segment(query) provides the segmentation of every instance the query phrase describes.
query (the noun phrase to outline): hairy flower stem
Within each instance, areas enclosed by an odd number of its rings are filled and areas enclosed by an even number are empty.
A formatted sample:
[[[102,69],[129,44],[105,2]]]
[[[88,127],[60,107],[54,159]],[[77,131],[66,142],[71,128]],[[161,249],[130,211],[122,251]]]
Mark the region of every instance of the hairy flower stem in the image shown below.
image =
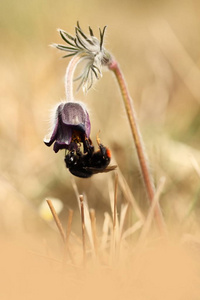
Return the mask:
[[[79,55],[74,56],[70,61],[68,65],[66,70],[65,81],[65,85],[66,101],[74,101],[73,92],[73,85],[74,73],[76,68],[78,64],[81,60],[82,59],[82,55],[78,54]]]
[[[148,160],[145,151],[141,135],[139,129],[138,125],[135,111],[133,106],[133,102],[130,96],[124,77],[117,62],[113,59],[108,66],[110,70],[114,72],[115,75],[118,82],[123,99],[128,118],[130,125],[133,137],[135,144],[138,157],[144,184],[150,204],[152,205],[155,193],[155,189],[152,177],[148,165]],[[162,213],[158,203],[155,208],[155,218],[158,227],[161,234],[166,234],[166,228]]]

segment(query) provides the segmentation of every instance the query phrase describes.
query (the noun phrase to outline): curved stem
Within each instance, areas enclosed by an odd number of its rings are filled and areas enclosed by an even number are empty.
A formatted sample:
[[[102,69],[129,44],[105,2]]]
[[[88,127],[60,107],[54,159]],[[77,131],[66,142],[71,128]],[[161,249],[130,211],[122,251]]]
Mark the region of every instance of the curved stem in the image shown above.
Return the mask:
[[[78,64],[82,58],[83,57],[79,54],[75,56],[70,60],[70,61],[67,67],[65,77],[65,85],[66,101],[74,101],[73,92],[73,83],[74,73],[76,68]]]
[[[135,144],[138,157],[144,184],[150,204],[152,205],[155,193],[155,189],[152,176],[149,169],[147,156],[145,151],[141,134],[138,125],[135,111],[133,106],[133,102],[130,96],[124,77],[117,62],[113,59],[108,66],[109,69],[114,72],[115,75],[118,82],[123,99],[128,118],[132,133]],[[159,229],[162,234],[166,232],[165,225],[162,213],[158,203],[155,208],[155,217]]]

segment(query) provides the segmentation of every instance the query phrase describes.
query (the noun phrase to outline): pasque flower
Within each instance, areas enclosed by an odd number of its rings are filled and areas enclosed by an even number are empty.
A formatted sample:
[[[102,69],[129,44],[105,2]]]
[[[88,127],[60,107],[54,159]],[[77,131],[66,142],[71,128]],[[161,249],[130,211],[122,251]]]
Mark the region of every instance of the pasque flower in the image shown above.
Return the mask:
[[[97,136],[97,143],[99,148],[95,153],[90,136],[90,125],[89,116],[86,110],[73,99],[73,89],[74,73],[77,66],[81,61],[86,63],[78,78],[80,82],[79,86],[82,86],[84,91],[88,91],[92,86],[95,79],[99,79],[102,74],[102,67],[106,65],[108,69],[113,72],[116,77],[124,103],[139,161],[142,176],[149,201],[152,204],[155,197],[155,188],[151,172],[148,165],[148,161],[138,123],[132,100],[124,77],[118,62],[114,58],[103,46],[104,35],[106,27],[99,29],[100,35],[100,40],[95,37],[91,28],[89,26],[89,35],[85,34],[80,27],[79,22],[75,28],[75,37],[69,34],[63,30],[59,30],[61,36],[67,45],[54,44],[55,47],[69,53],[63,57],[73,56],[68,65],[65,78],[66,103],[62,103],[57,107],[53,131],[51,133],[50,138],[46,138],[44,141],[47,146],[51,146],[54,142],[54,151],[57,152],[61,149],[67,149],[65,156],[65,160],[66,166],[73,175],[80,177],[86,178],[100,172],[106,172],[115,169],[115,166],[108,168],[110,162],[111,156],[109,149],[101,144]],[[158,227],[161,233],[166,233],[165,225],[159,203],[156,204],[154,211]],[[81,142],[83,145],[83,152],[81,149]]]
[[[85,35],[80,27],[78,21],[75,30],[75,38],[63,30],[59,30],[61,36],[68,45],[53,44],[55,47],[61,50],[69,52],[70,53],[63,57],[75,56],[68,65],[65,78],[66,101],[57,106],[53,122],[53,128],[48,137],[45,137],[44,141],[47,146],[51,146],[54,142],[54,151],[57,152],[62,149],[70,150],[71,151],[79,149],[80,151],[80,144],[83,143],[83,151],[86,152],[92,143],[90,139],[90,131],[91,127],[90,122],[89,115],[84,105],[80,102],[75,101],[73,94],[73,90],[74,72],[78,63],[84,60],[85,64],[84,67],[78,79],[80,79],[80,83],[86,91],[92,86],[95,78],[98,79],[102,75],[101,70],[102,66],[107,64],[110,58],[109,53],[103,48],[103,41],[106,27],[104,27],[102,31],[99,28],[100,34],[100,38],[99,40],[95,37],[91,28],[89,26],[89,36]]]
[[[54,142],[54,151],[57,152],[61,149],[66,149],[70,150],[77,149],[77,145],[81,144],[82,142],[84,146],[86,140],[89,139],[91,126],[90,123],[89,115],[85,107],[82,103],[78,102],[68,102],[59,104],[56,110],[55,115],[55,119],[53,122],[53,129],[51,133],[50,132],[50,137],[45,137],[44,142],[47,146],[51,146]]]
[[[54,142],[54,151],[57,152],[62,149],[68,150],[65,153],[65,162],[66,166],[73,175],[84,178],[88,178],[97,173],[107,172],[115,169],[117,166],[108,167],[111,159],[111,151],[101,143],[97,134],[97,139],[98,149],[96,152],[90,137],[91,126],[88,112],[83,104],[75,100],[73,94],[73,90],[74,72],[78,63],[82,61],[85,62],[83,70],[78,79],[80,79],[80,83],[86,91],[91,88],[95,78],[98,79],[101,75],[101,67],[107,64],[110,58],[110,56],[103,47],[103,39],[106,27],[105,26],[102,32],[100,29],[100,41],[94,36],[91,28],[89,26],[90,37],[86,36],[81,29],[77,22],[76,35],[74,38],[63,30],[59,30],[62,38],[70,46],[59,45],[55,45],[58,49],[70,52],[67,56],[74,56],[70,61],[67,67],[65,78],[66,101],[58,105],[55,112],[52,129],[48,137],[45,137],[44,142],[47,146],[51,146]]]

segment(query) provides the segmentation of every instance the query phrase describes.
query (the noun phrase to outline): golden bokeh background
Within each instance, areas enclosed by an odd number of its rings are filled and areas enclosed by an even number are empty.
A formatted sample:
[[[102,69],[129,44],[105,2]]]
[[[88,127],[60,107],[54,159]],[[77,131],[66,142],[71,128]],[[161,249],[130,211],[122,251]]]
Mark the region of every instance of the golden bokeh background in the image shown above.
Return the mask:
[[[45,237],[48,241],[48,234],[53,245],[52,230],[47,221],[39,216],[39,207],[45,198],[57,198],[65,205],[60,217],[66,223],[66,208],[74,208],[73,230],[79,235],[81,231],[78,208],[71,177],[63,162],[64,154],[61,150],[56,156],[52,149],[45,146],[42,140],[48,131],[50,111],[55,104],[64,99],[64,76],[69,59],[62,59],[62,52],[48,46],[53,43],[61,43],[61,38],[55,29],[62,28],[73,35],[77,19],[85,32],[90,26],[98,37],[98,28],[107,25],[105,40],[105,46],[118,60],[126,78],[134,103],[156,185],[164,175],[166,181],[160,201],[171,237],[181,238],[187,233],[199,241],[200,187],[200,53],[200,4],[199,0],[165,1],[147,1],[65,0],[1,1],[0,19],[1,41],[0,52],[1,77],[0,86],[0,164],[1,168],[0,181],[0,232],[4,240],[21,240],[32,251],[34,247],[40,252],[41,240]],[[76,99],[84,102],[89,109],[92,127],[91,137],[94,141],[99,129],[101,141],[111,149],[113,156],[113,163],[117,163],[143,212],[147,213],[148,207],[137,164],[134,145],[120,94],[114,77],[108,70],[103,77],[86,96],[80,90],[76,95]],[[74,178],[80,194],[86,195],[90,207],[94,207],[97,215],[97,223],[101,229],[105,211],[109,211],[109,184],[113,179],[113,174],[100,174],[86,180]],[[123,203],[123,197],[119,191],[119,204]]]

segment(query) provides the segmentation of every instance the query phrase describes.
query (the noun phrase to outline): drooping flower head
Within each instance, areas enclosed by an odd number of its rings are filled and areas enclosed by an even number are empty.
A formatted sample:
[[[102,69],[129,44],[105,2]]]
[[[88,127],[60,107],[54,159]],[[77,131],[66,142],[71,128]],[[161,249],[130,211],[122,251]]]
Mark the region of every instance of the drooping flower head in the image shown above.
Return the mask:
[[[67,150],[77,149],[77,145],[80,143],[84,144],[86,139],[89,139],[91,127],[90,122],[89,115],[86,109],[82,103],[78,102],[68,102],[59,104],[56,110],[55,114],[55,118],[52,132],[50,133],[50,137],[45,137],[44,142],[47,146],[51,146],[54,142],[54,150],[57,154],[57,152],[62,149],[69,149]]]
[[[84,90],[86,91],[91,88],[95,78],[98,79],[102,76],[101,69],[103,65],[108,65],[111,57],[103,47],[103,40],[106,27],[105,26],[102,32],[100,29],[100,40],[94,37],[92,29],[89,26],[89,36],[85,35],[77,22],[77,26],[75,30],[76,35],[74,37],[62,30],[59,30],[62,38],[69,45],[53,45],[57,48],[64,51],[71,52],[63,57],[74,56],[70,61],[67,67],[65,79],[66,102],[59,104],[56,108],[52,130],[48,136],[44,138],[44,142],[47,146],[51,146],[54,142],[54,151],[57,152],[62,149],[68,150],[65,153],[65,162],[66,166],[72,174],[79,177],[86,178],[98,173],[113,171],[117,166],[108,167],[111,157],[110,150],[101,143],[99,138],[97,137],[98,150],[96,152],[90,137],[91,126],[88,112],[83,104],[75,100],[73,94],[73,90],[74,72],[79,62],[84,62],[83,70],[78,78],[80,81],[79,87],[82,85]]]
[[[111,159],[111,153],[109,149],[103,145],[102,145],[98,136],[97,137],[98,150],[95,152],[93,144],[90,138],[90,131],[91,127],[88,113],[84,106],[78,102],[68,102],[66,103],[62,103],[57,106],[53,128],[53,129],[49,136],[44,139],[44,143],[48,146],[51,146],[54,142],[54,150],[57,154],[57,152],[62,149],[66,149],[65,156],[65,162],[66,166],[72,174],[78,177],[84,178],[88,178],[95,174],[104,172],[108,172],[114,170],[117,166],[108,167]],[[81,145],[83,145],[83,150],[81,149]]]
[[[52,45],[62,51],[70,52],[68,54],[62,57],[68,57],[72,56],[77,55],[81,57],[80,61],[85,61],[85,66],[82,73],[77,78],[80,82],[79,87],[82,85],[84,92],[88,91],[92,86],[95,81],[99,79],[102,75],[102,66],[108,65],[111,58],[110,54],[106,50],[103,46],[104,37],[106,26],[102,30],[99,28],[100,35],[100,39],[96,39],[90,26],[89,29],[89,35],[85,34],[80,27],[79,23],[77,21],[77,27],[75,27],[75,35],[74,37],[63,30],[59,28],[59,32],[62,38],[68,45],[54,44]]]

